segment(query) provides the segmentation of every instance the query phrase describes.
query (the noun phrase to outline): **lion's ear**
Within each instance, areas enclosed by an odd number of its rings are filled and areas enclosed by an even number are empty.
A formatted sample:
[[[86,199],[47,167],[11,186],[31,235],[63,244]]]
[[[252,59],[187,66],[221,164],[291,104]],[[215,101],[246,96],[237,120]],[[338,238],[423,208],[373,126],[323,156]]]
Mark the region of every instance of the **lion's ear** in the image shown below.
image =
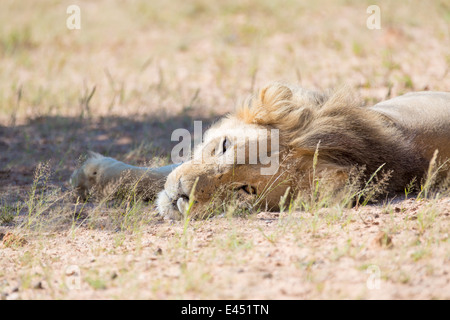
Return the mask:
[[[293,94],[290,88],[281,84],[275,83],[265,87],[259,91],[257,98],[252,103],[251,111],[252,117],[252,122],[264,125],[272,125],[280,122],[281,119],[285,119],[294,108],[292,101]]]
[[[260,90],[258,99],[262,107],[263,107],[272,111],[275,107],[279,107],[283,102],[287,102],[291,101],[293,94],[290,88],[282,84],[276,83],[269,85],[264,88]]]
[[[247,123],[251,123],[263,125],[275,125],[281,123],[289,122],[296,117],[291,115],[291,112],[296,109],[296,105],[293,101],[293,92],[288,86],[277,83],[273,83],[261,89],[257,95],[251,99],[246,101],[242,108],[237,113],[237,117],[243,120]]]

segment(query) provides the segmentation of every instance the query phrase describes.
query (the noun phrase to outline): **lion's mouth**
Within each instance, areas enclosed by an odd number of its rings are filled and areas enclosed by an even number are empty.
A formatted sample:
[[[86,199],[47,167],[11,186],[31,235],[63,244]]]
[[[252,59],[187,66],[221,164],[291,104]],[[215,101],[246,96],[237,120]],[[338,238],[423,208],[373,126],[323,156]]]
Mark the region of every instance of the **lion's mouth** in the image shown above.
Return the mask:
[[[175,210],[178,210],[181,214],[185,215],[189,213],[190,207],[192,205],[188,196],[183,194],[176,196],[171,202],[172,206]],[[244,194],[247,196],[257,196],[257,188],[251,185],[242,185],[238,187],[233,189],[236,192]],[[193,204],[199,202],[194,200]],[[167,196],[169,196],[167,193],[166,191]]]

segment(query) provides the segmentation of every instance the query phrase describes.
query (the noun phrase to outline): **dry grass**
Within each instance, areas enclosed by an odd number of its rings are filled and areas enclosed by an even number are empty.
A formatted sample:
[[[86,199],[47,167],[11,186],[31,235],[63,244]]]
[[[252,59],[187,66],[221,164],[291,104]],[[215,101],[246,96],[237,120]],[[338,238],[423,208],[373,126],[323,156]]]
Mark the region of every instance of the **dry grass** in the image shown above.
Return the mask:
[[[444,1],[380,2],[382,30],[366,29],[368,1],[229,1],[219,3],[201,0],[187,1],[78,1],[81,11],[81,30],[67,30],[65,9],[73,2],[2,0],[0,5],[0,230],[0,294],[7,299],[28,298],[244,298],[358,298],[401,298],[450,299],[450,293],[450,200],[448,189],[434,194],[426,182],[419,198],[396,199],[350,209],[341,204],[328,205],[328,199],[306,202],[295,208],[286,203],[282,213],[261,212],[237,217],[231,203],[225,215],[202,221],[185,221],[172,224],[155,217],[153,205],[133,201],[113,203],[74,203],[66,183],[81,153],[91,149],[130,163],[158,165],[167,163],[171,148],[170,135],[174,128],[193,128],[192,118],[209,123],[234,107],[237,101],[268,82],[278,80],[297,83],[309,88],[326,89],[346,84],[355,89],[368,104],[412,90],[447,90],[450,86],[450,6]]]

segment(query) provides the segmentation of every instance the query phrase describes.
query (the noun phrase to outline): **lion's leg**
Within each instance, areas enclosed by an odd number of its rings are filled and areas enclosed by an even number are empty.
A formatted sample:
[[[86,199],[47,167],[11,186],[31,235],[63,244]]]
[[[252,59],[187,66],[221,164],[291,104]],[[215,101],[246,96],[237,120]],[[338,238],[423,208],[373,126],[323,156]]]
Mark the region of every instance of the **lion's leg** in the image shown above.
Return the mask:
[[[159,191],[163,189],[165,180],[167,176],[178,164],[166,166],[158,168],[149,168],[132,166],[109,157],[105,157],[97,153],[89,152],[90,156],[83,165],[72,174],[70,181],[78,196],[84,199],[91,195],[102,196],[111,195],[126,194],[132,192],[142,198],[150,201]]]

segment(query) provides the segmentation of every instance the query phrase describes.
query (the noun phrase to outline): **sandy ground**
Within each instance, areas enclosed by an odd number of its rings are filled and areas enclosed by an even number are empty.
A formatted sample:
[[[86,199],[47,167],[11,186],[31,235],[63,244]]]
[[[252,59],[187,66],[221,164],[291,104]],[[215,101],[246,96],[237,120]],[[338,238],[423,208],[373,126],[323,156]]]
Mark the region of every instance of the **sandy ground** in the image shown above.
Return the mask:
[[[80,1],[82,28],[74,31],[66,29],[66,1],[21,2],[6,0],[0,3],[0,169],[0,293],[2,299],[118,299],[148,298],[153,299],[304,299],[322,298],[343,299],[450,299],[449,192],[423,200],[401,197],[374,205],[352,209],[330,208],[314,212],[260,213],[244,217],[216,217],[210,220],[172,223],[158,219],[152,204],[120,205],[97,204],[75,205],[67,180],[87,150],[93,150],[135,165],[158,165],[170,163],[169,154],[175,143],[170,141],[171,132],[179,127],[193,131],[193,120],[202,120],[204,129],[256,89],[271,81],[284,81],[322,90],[348,85],[366,105],[411,91],[429,90],[448,91],[450,87],[450,7],[446,1],[378,2],[381,9],[381,30],[369,30],[366,26],[368,3],[356,1],[283,1],[227,1],[218,5],[208,1]]]
[[[268,299],[313,299],[317,298],[352,299],[450,299],[449,239],[450,211],[450,198],[445,198],[433,203],[426,201],[419,203],[413,200],[399,201],[387,208],[381,209],[377,206],[345,210],[341,214],[326,208],[315,216],[305,213],[262,213],[244,218],[217,217],[210,220],[191,222],[185,230],[182,222],[170,223],[154,219],[134,233],[117,230],[106,230],[101,226],[92,229],[77,225],[51,232],[29,233],[8,228],[1,228],[3,235],[11,230],[17,238],[16,243],[6,245],[5,236],[0,251],[2,297],[8,299],[51,298],[78,299]],[[420,221],[425,221],[425,232]]]

